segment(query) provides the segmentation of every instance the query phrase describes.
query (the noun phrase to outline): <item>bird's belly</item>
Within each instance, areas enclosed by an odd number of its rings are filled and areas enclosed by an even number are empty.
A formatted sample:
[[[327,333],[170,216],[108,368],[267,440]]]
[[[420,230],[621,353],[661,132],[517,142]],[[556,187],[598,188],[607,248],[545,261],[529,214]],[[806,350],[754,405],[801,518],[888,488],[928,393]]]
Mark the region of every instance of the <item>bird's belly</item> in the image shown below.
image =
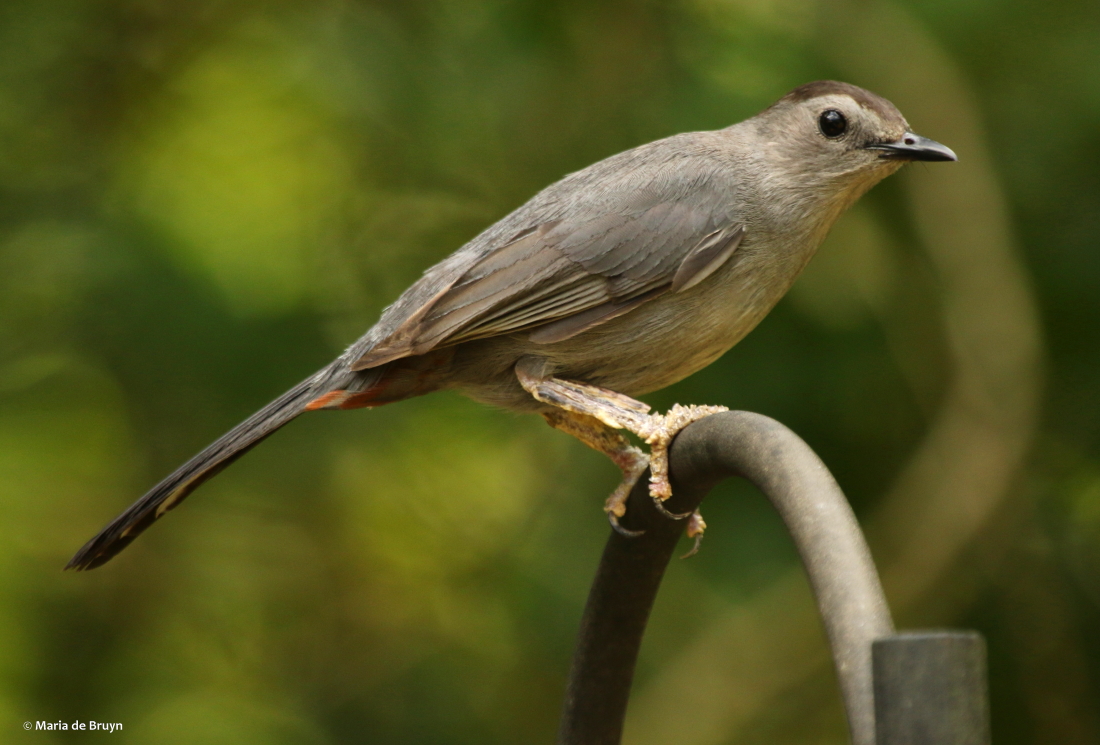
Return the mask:
[[[677,382],[712,363],[744,337],[766,313],[751,305],[740,304],[704,307],[672,295],[662,303],[660,298],[648,308],[639,308],[637,318],[626,316],[576,340],[576,345],[553,351],[548,357],[555,362],[559,377],[580,379],[633,396],[660,389]]]

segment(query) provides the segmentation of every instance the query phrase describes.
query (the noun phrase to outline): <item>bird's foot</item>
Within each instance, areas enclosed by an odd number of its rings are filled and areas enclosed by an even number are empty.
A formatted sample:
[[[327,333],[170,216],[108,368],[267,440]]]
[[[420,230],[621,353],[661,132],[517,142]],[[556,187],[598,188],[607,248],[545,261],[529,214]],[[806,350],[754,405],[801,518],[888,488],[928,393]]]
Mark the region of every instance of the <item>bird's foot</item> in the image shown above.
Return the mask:
[[[724,406],[684,406],[676,404],[666,414],[640,414],[641,404],[627,408],[621,403],[621,394],[616,394],[616,399],[600,401],[601,418],[565,409],[548,412],[543,415],[551,426],[569,433],[589,446],[607,455],[621,470],[623,477],[619,485],[606,501],[604,509],[614,530],[625,537],[635,537],[645,532],[627,529],[619,520],[625,515],[628,497],[639,477],[649,468],[651,472],[649,489],[655,508],[668,519],[679,520],[688,519],[687,534],[695,540],[695,546],[685,557],[693,555],[698,549],[706,525],[698,511],[679,514],[666,509],[664,502],[673,494],[668,475],[668,447],[677,433],[691,423],[712,414],[728,411]],[[611,418],[612,411],[630,422],[619,426],[635,433],[651,447],[649,455],[629,444],[624,437],[605,423],[605,418]],[[547,386],[559,393],[565,388],[552,385],[568,381],[554,381]],[[582,387],[570,383],[568,389],[571,393]],[[622,416],[624,410],[634,415],[629,417]],[[596,389],[602,394],[605,389]]]
[[[623,480],[605,503],[605,510],[614,529],[622,535],[631,536],[641,534],[621,526],[619,519],[625,514],[627,498],[638,479],[648,466],[651,472],[649,490],[655,506],[667,518],[679,520],[689,518],[688,529],[690,537],[701,537],[705,525],[697,512],[678,514],[668,510],[663,503],[673,494],[668,474],[668,447],[677,433],[690,424],[713,414],[729,410],[721,406],[684,406],[677,404],[664,414],[650,414],[648,405],[606,388],[547,376],[538,360],[525,358],[516,365],[516,374],[522,386],[537,400],[557,408],[542,414],[550,425],[568,433],[612,459],[623,473]],[[625,428],[650,445],[649,455],[634,447],[618,431]]]
[[[669,511],[664,507],[664,502],[673,494],[668,475],[668,448],[674,436],[690,424],[713,414],[729,411],[727,407],[719,406],[684,406],[676,403],[667,413],[648,415],[640,428],[633,431],[650,446],[649,466],[650,470],[650,494],[658,510],[672,519],[684,519],[697,513],[676,514]]]
[[[638,448],[633,446],[618,432],[592,416],[563,409],[546,412],[542,415],[550,425],[573,436],[588,446],[608,456],[622,471],[622,481],[606,501],[604,508],[610,523],[617,533],[629,537],[635,537],[645,532],[631,530],[623,526],[618,520],[626,513],[626,502],[633,487],[649,465],[649,456]]]
[[[693,545],[691,549],[679,558],[686,559],[695,555],[699,550],[701,546],[706,525],[700,512],[698,508],[689,515],[686,533],[688,537],[694,539]]]
[[[609,457],[618,465],[623,475],[622,481],[612,494],[605,501],[604,509],[614,530],[625,537],[636,537],[645,532],[632,530],[621,525],[618,519],[625,515],[627,500],[635,484],[649,466],[649,457],[642,451],[634,446],[627,446],[609,453]]]

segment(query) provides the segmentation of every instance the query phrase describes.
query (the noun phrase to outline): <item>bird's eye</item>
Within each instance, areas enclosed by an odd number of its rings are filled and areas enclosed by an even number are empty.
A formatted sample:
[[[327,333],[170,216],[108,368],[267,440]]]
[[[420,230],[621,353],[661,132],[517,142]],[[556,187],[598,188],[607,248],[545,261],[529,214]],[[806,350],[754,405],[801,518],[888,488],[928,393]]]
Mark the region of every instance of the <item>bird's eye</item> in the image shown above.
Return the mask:
[[[844,134],[847,129],[848,124],[844,115],[840,112],[834,109],[830,109],[823,112],[819,118],[819,127],[821,132],[828,138],[837,138]]]

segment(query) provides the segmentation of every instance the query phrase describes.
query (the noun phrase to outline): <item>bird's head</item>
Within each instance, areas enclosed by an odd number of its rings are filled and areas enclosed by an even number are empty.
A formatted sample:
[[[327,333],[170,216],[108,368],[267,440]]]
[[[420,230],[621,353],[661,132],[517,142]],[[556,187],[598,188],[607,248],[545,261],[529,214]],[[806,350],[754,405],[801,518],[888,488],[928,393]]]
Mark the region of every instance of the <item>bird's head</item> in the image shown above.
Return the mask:
[[[796,88],[758,115],[742,124],[751,126],[751,135],[768,189],[775,194],[800,195],[810,203],[830,202],[842,209],[880,180],[911,161],[954,161],[958,158],[950,148],[912,132],[903,115],[890,101],[857,86],[835,81],[817,81]]]
[[[833,81],[817,81],[796,88],[753,119],[762,138],[780,157],[797,159],[808,168],[836,174],[881,170],[891,173],[907,161],[954,161],[958,159],[951,149],[937,142],[913,133],[901,112],[889,101],[869,91],[850,84]]]

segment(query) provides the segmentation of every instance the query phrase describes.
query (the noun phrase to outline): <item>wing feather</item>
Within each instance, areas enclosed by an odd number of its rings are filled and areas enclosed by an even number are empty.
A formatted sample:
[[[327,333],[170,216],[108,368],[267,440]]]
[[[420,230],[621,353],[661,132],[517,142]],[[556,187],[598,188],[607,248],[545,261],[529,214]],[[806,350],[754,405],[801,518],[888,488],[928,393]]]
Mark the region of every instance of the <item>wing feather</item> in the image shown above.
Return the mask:
[[[608,297],[606,280],[596,277],[589,277],[588,281],[578,282],[572,285],[568,291],[544,297],[539,302],[523,305],[493,319],[489,319],[452,337],[454,342],[463,341],[522,330],[546,323],[546,319],[568,317],[606,301]]]
[[[725,227],[715,231],[702,240],[688,255],[679,266],[673,279],[671,288],[672,292],[679,292],[693,287],[719,268],[729,258],[739,245],[744,235],[744,227],[739,225]]]
[[[606,303],[541,326],[532,332],[529,338],[533,343],[546,344],[566,340],[600,324],[627,313],[643,303],[667,291],[668,286],[661,286],[626,301]]]

